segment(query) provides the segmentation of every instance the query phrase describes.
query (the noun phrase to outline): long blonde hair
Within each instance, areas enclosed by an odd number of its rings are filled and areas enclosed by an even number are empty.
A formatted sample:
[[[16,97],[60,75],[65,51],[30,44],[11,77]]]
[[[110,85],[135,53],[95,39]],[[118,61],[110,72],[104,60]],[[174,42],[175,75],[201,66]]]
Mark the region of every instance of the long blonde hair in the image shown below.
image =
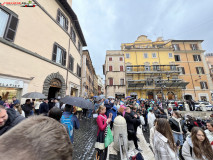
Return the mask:
[[[15,104],[14,106],[21,115],[22,113],[22,109],[20,104]]]
[[[103,110],[105,106],[101,105],[100,105],[98,109],[96,111],[98,114]]]

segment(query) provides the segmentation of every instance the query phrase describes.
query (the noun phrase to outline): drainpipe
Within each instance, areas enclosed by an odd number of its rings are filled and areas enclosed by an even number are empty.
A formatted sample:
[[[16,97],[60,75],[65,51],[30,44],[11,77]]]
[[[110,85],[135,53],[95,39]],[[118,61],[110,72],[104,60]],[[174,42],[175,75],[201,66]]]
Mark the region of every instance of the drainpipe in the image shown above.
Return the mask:
[[[67,68],[66,81],[66,91],[68,88],[68,83],[67,85],[68,81],[68,77],[69,67],[69,60],[70,46],[70,37],[69,39],[68,52],[68,57],[67,55],[68,63]],[[65,92],[65,94],[66,94],[66,93]],[[70,93],[69,94],[70,96]]]

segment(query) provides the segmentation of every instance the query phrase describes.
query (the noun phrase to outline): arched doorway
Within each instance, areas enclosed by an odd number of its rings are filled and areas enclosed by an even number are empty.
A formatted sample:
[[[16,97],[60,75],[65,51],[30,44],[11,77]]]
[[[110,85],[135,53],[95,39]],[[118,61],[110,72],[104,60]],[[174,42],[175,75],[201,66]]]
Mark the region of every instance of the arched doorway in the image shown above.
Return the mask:
[[[161,99],[160,100],[162,99],[162,94],[163,93],[159,92],[157,94],[157,99]]]
[[[154,99],[154,97],[153,92],[148,92],[148,99]]]
[[[62,84],[60,80],[55,78],[50,81],[50,86],[48,94],[48,99],[53,98],[57,98],[59,96],[59,92],[62,86]]]
[[[169,100],[174,100],[175,98],[175,94],[173,92],[169,92],[167,93],[168,99]]]
[[[49,98],[47,99],[52,98],[56,98],[59,97],[57,96],[64,97],[66,90],[66,86],[65,81],[62,75],[58,72],[57,73],[53,73],[47,76],[44,82],[43,89],[43,94]]]
[[[192,100],[192,95],[184,95],[184,99],[187,100]]]

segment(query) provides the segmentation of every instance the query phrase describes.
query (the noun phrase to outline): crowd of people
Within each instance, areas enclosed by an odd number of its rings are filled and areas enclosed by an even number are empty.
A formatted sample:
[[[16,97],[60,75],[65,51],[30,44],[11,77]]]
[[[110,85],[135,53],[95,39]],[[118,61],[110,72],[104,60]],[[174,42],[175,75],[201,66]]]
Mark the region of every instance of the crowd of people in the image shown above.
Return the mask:
[[[135,148],[138,152],[142,151],[138,145],[139,138],[137,136],[137,128],[141,125],[144,132],[150,132],[150,146],[154,154],[156,160],[185,160],[212,160],[213,156],[213,120],[211,116],[209,119],[202,120],[199,116],[197,119],[188,115],[183,116],[179,113],[177,108],[163,109],[161,101],[150,100],[146,99],[134,99],[128,98],[124,100],[107,99],[96,101],[95,106],[99,115],[97,118],[97,123],[99,129],[97,135],[97,140],[95,148],[98,150],[97,157],[101,160],[105,160],[107,153],[107,148],[104,147],[104,132],[109,124],[112,129],[113,127],[113,122],[116,116],[121,116],[125,118],[127,124],[128,140],[133,140]]]

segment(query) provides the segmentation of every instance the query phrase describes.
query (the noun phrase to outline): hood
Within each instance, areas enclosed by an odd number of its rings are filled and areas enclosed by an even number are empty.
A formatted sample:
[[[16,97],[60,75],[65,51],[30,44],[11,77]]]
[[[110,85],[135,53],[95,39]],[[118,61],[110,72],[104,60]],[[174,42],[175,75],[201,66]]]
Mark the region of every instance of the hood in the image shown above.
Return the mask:
[[[104,102],[104,104],[108,104],[109,102],[109,100],[107,98]]]
[[[9,108],[8,110],[7,108],[8,119],[6,123],[8,123],[12,122],[15,118],[19,116],[19,113],[14,109]]]
[[[191,147],[193,148],[193,145],[190,134],[189,136],[187,136],[186,140]]]

